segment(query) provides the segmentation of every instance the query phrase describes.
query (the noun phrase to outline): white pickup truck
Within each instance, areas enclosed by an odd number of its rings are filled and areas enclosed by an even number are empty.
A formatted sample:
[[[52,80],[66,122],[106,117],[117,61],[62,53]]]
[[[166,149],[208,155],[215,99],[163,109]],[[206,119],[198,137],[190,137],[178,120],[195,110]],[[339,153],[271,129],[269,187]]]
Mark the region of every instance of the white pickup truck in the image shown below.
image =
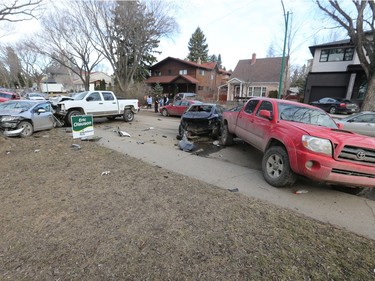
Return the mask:
[[[81,115],[92,115],[95,117],[106,117],[109,119],[114,119],[121,116],[123,117],[124,121],[129,122],[134,119],[134,114],[139,111],[138,99],[127,99],[117,98],[112,91],[87,91],[85,92],[79,93],[70,99],[58,102],[55,109],[55,115],[64,121],[65,124],[70,125],[72,116]]]

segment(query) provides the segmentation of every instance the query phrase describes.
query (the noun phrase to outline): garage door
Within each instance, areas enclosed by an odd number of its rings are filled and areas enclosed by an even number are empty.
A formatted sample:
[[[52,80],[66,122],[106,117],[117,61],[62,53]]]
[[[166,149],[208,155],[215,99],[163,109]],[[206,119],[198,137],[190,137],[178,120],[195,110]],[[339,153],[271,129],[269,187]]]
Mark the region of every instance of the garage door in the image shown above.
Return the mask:
[[[346,96],[346,91],[347,91],[346,87],[325,87],[313,86],[311,89],[310,99],[309,102],[317,101],[318,100],[325,97],[338,97],[345,98]]]

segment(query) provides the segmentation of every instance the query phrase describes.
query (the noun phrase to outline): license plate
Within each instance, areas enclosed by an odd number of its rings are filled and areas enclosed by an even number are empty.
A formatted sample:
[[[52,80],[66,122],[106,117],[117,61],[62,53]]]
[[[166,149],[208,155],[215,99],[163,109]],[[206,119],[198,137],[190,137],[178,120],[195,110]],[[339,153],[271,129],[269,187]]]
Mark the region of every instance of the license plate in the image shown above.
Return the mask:
[[[354,110],[356,109],[351,109],[352,112],[356,111]]]

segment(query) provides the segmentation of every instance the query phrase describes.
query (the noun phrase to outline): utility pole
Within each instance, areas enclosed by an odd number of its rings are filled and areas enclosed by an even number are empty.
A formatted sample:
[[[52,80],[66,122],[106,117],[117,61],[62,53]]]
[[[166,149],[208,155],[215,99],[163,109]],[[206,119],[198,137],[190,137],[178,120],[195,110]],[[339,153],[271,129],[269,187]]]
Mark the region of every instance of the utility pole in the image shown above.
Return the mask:
[[[282,63],[280,73],[279,87],[278,94],[277,98],[279,99],[281,98],[282,88],[283,78],[284,72],[285,58],[285,54],[287,35],[288,28],[289,10],[285,15],[285,10],[283,1],[281,0],[282,8],[283,6],[283,11],[285,26],[284,43],[283,50]]]

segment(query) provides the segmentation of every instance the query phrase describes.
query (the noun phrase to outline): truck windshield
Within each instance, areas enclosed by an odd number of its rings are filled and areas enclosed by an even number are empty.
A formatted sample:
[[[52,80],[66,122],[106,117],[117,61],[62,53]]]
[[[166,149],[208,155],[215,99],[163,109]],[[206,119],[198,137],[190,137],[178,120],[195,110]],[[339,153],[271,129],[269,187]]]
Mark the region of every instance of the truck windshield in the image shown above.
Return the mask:
[[[75,100],[80,100],[84,99],[84,98],[88,92],[83,92],[76,94],[74,97]]]
[[[323,111],[318,109],[290,104],[284,103],[279,103],[278,105],[279,119],[282,120],[314,125],[328,127],[337,129],[337,125],[329,115]]]

